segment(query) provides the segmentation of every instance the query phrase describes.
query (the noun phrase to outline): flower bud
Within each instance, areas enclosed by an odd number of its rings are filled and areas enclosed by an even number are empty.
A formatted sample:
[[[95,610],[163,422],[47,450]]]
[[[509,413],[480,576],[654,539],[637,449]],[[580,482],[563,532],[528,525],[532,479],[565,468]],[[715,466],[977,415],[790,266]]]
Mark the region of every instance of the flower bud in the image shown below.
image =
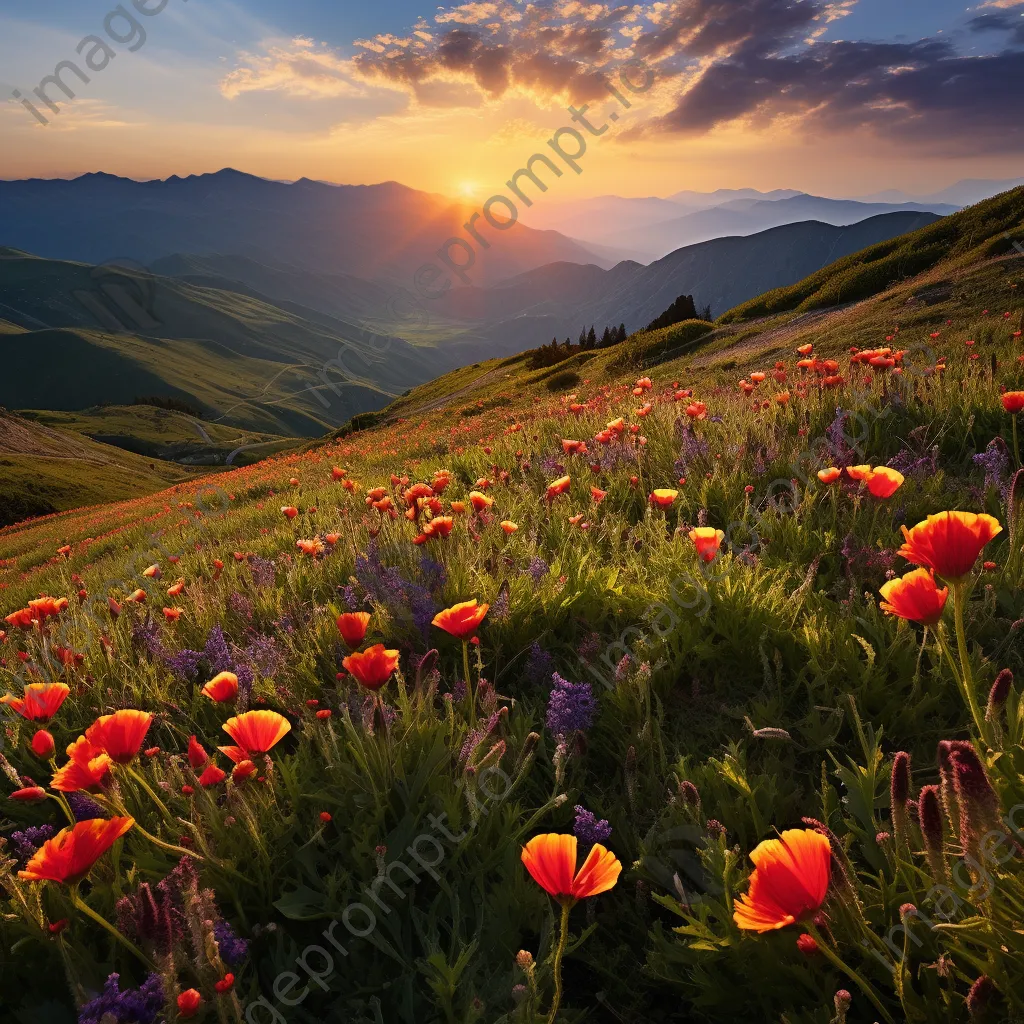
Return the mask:
[[[845,1024],[848,1011],[852,1003],[852,997],[848,990],[842,989],[836,992],[834,996],[834,1005],[836,1013],[835,1020],[836,1024]]]
[[[938,786],[932,785],[922,787],[918,802],[918,818],[921,831],[924,839],[925,851],[931,873],[937,882],[944,883],[948,878],[947,869],[943,852],[944,827]]]
[[[42,759],[48,759],[53,756],[55,749],[55,742],[53,737],[46,729],[40,729],[33,736],[31,742],[31,749],[36,756]]]
[[[1013,686],[1014,677],[1012,672],[1008,669],[1004,669],[998,673],[990,691],[985,716],[986,720],[990,722],[995,721],[1005,705]]]
[[[907,803],[910,795],[911,777],[911,756],[902,750],[894,755],[891,774],[891,816],[897,840],[901,845],[908,841],[909,817]]]
[[[968,745],[967,749],[960,749],[951,754],[954,776],[954,784],[960,812],[959,833],[961,846],[965,854],[971,855],[979,866],[982,862],[981,839],[987,832],[997,829],[1000,809],[999,799],[989,780],[984,767],[976,751]]]
[[[972,1024],[984,1021],[989,1010],[997,997],[997,990],[992,979],[985,975],[980,975],[972,985],[966,998],[966,1004]]]

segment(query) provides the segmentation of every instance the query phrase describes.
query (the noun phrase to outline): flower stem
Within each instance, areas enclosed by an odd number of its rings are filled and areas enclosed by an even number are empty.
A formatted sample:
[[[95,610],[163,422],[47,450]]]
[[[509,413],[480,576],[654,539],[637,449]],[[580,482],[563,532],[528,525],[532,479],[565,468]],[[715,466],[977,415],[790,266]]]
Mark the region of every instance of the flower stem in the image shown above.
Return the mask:
[[[168,822],[174,821],[168,809],[147,782],[141,773],[136,771],[129,765],[125,765],[126,770],[136,782],[137,781],[160,810],[163,815]]]
[[[807,929],[817,943],[821,952],[837,969],[841,971],[855,983],[868,998],[888,1024],[894,1024],[893,1018],[884,1007],[874,989],[859,973],[845,963],[836,952],[829,947],[814,925],[810,924]]]
[[[139,949],[132,943],[113,925],[86,904],[79,895],[78,886],[74,885],[70,892],[72,902],[74,906],[104,928],[119,942],[136,956],[153,971],[157,970],[156,965]]]
[[[463,639],[463,663],[469,706],[471,726],[475,726],[476,719],[475,714],[475,694],[473,684],[471,679],[468,649],[468,642]]]
[[[977,704],[966,639],[964,620],[964,611],[968,595],[964,582],[960,581],[953,585],[954,613],[958,650],[962,673],[963,687],[965,694],[975,725],[978,729],[980,734],[984,736],[983,718]]]
[[[568,940],[568,932],[569,916],[572,904],[571,900],[565,897],[562,907],[560,923],[560,932],[558,944],[556,948],[553,966],[553,970],[555,989],[551,1007],[548,1017],[547,1024],[554,1024],[559,1010],[562,996],[562,985],[561,970],[562,960]]]

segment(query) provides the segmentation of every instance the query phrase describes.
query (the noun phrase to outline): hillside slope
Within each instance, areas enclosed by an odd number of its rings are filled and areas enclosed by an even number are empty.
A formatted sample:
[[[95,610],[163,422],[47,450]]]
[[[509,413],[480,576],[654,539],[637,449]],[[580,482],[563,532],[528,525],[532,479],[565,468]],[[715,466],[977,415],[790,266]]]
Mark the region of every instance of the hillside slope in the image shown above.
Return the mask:
[[[136,455],[65,430],[56,429],[8,413],[0,408],[0,527],[30,518],[75,508],[143,496],[164,489],[172,484],[193,479],[197,475],[183,467]]]
[[[388,399],[458,363],[461,355],[430,352],[393,337],[380,337],[357,326],[295,305],[289,310],[273,305],[269,299],[149,274],[141,269],[95,268],[84,264],[44,259],[9,249],[0,251],[0,312],[19,333],[0,334],[0,348],[9,371],[0,378],[0,403],[10,408],[73,410],[104,404],[129,404],[138,396],[162,395],[175,398],[203,411],[208,419],[268,433],[314,436],[360,412],[384,405]]]

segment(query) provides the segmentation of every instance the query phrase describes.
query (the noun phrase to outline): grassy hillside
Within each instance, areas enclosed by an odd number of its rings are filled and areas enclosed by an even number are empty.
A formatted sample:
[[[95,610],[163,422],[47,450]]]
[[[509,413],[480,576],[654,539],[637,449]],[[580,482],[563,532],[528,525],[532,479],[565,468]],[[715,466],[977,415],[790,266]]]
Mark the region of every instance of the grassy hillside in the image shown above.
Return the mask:
[[[12,408],[79,410],[102,404],[130,404],[136,397],[155,395],[176,398],[202,410],[207,420],[267,433],[314,436],[360,412],[372,409],[437,373],[438,357],[401,341],[374,336],[314,311],[309,318],[255,297],[149,275],[139,270],[112,270],[68,262],[40,259],[10,249],[0,251],[0,312],[13,327],[0,335],[0,356],[9,369],[0,380],[0,403]]]
[[[715,326],[687,324],[532,372],[519,357],[466,368],[397,399],[375,425],[315,447],[151,495],[0,531],[0,600],[7,615],[44,593],[70,602],[40,627],[9,625],[0,647],[0,675],[16,697],[29,679],[65,680],[70,694],[51,722],[57,764],[98,715],[140,709],[145,733],[89,796],[103,817],[130,814],[136,824],[93,865],[80,889],[19,877],[47,832],[64,826],[70,804],[7,800],[0,830],[0,984],[18,1021],[74,1019],[116,969],[122,989],[145,989],[173,1022],[178,994],[194,987],[207,1020],[372,1020],[389,1024],[791,1021],[795,1024],[1006,1021],[1024,1010],[1024,869],[1014,841],[1024,800],[1024,533],[1024,480],[1002,391],[1024,391],[1024,259],[1016,252],[965,260],[954,238],[945,261],[854,303]],[[920,610],[928,629],[883,610],[879,590],[913,570],[901,530],[950,509],[993,517],[964,525],[967,540],[933,545],[938,580],[915,578],[934,606]],[[547,834],[577,835],[580,856],[599,841],[608,883],[562,910],[525,869],[522,847]],[[27,746],[38,727],[7,710],[3,790],[50,784],[53,769]],[[353,649],[380,643],[399,660],[371,679],[338,630],[340,611],[369,612],[368,634]],[[770,874],[783,859],[752,852],[781,833],[798,849],[799,884]],[[440,612],[466,600],[489,606],[458,638],[433,623]],[[223,669],[239,681],[221,704],[201,688]],[[273,736],[240,736],[237,717],[256,709]],[[818,478],[819,469],[872,466],[867,480]],[[758,903],[769,931],[744,928],[743,901]],[[224,735],[245,746],[252,773],[223,754]],[[860,352],[901,352],[899,363],[872,366]],[[151,927],[153,900],[167,912],[165,928]],[[89,735],[118,752],[102,721]]]
[[[146,405],[96,407],[75,412],[18,410],[23,418],[48,426],[76,432],[92,439],[150,458],[192,465],[220,465],[236,451],[232,464],[243,465],[299,446],[303,442],[273,434],[245,431],[219,423],[207,423],[181,412]]]
[[[808,311],[858,300],[941,264],[950,266],[971,264],[979,259],[1014,251],[1008,232],[1019,230],[1024,212],[1024,188],[1018,188],[976,205],[920,230],[873,246],[842,259],[788,288],[775,289],[730,310],[720,318],[723,324],[790,310]]]
[[[9,414],[0,409],[0,527],[29,518],[89,505],[121,500],[162,490],[171,484],[194,478],[194,474],[184,467],[144,458],[63,430]]]

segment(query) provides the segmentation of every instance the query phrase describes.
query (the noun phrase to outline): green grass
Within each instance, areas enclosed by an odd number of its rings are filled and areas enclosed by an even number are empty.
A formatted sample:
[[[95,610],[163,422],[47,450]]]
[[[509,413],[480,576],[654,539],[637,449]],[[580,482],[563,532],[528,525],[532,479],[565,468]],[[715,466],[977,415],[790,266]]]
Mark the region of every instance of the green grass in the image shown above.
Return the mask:
[[[640,346],[634,361],[670,355],[651,369],[615,366],[616,349],[530,372],[521,357],[472,367],[403,396],[377,422],[317,446],[147,497],[0,530],[0,596],[10,612],[42,593],[73,599],[49,630],[8,630],[0,673],[15,692],[29,671],[66,680],[73,691],[51,725],[59,753],[101,713],[136,707],[154,715],[141,755],[100,798],[166,845],[190,841],[204,895],[180,881],[183,927],[160,965],[172,1021],[175,993],[196,986],[208,1018],[311,1020],[357,1019],[422,1024],[544,1024],[552,1001],[560,910],[523,870],[521,846],[538,833],[571,833],[578,804],[607,820],[622,873],[615,888],[571,909],[560,1024],[607,1020],[667,1024],[756,1020],[830,1024],[837,989],[854,994],[847,1021],[967,1022],[966,996],[979,975],[992,979],[996,1022],[1020,1013],[1024,980],[1024,872],[1015,853],[982,864],[992,891],[975,889],[966,860],[984,811],[1024,806],[1023,496],[1008,490],[1013,432],[999,389],[1024,389],[1021,339],[1024,260],[1016,256],[965,260],[951,247],[950,261],[848,307],[727,326],[678,354]],[[1,991],[16,993],[15,1013],[35,1021],[51,1006],[66,1017],[116,968],[125,987],[138,985],[150,969],[71,903],[66,887],[15,880],[9,846],[0,851]],[[898,553],[904,527],[949,508],[988,513],[1004,526],[979,557],[963,607],[964,659],[945,660],[934,639],[959,633],[952,607],[930,633],[881,612],[878,589],[911,567]],[[755,846],[808,817],[825,823],[838,844],[817,934],[829,953],[804,954],[795,942],[809,921],[759,935],[738,930],[731,911],[748,888]],[[939,781],[935,746],[943,739],[969,740],[984,769],[964,819],[951,813],[931,861],[916,823],[897,835],[889,781],[896,752],[912,755],[910,796]],[[155,956],[154,936],[115,906],[168,878],[181,855],[134,829],[95,865],[81,891],[86,904]],[[279,711],[292,726],[250,779],[202,788],[184,755],[192,734],[223,768],[224,720],[247,707]],[[372,612],[367,641],[399,651],[401,673],[373,696],[344,673],[336,613],[353,606]],[[403,511],[404,482],[430,481],[440,468],[451,474],[438,511],[454,514],[452,535],[416,546],[417,525],[366,505],[365,491],[380,486]],[[889,500],[816,479],[821,465],[904,465],[907,479]],[[468,650],[474,702],[465,698],[463,646],[430,623],[435,611],[475,597],[491,606]],[[555,674],[592,685],[593,721],[560,741],[550,699]],[[48,783],[50,771],[25,745],[37,726],[7,718],[6,778]],[[210,932],[223,918],[251,943],[227,998],[213,987],[228,968]],[[889,335],[905,353],[903,373],[880,378],[848,360],[850,347],[879,347]],[[6,803],[0,834],[63,820],[59,804]],[[795,348],[841,364],[843,388],[802,387]],[[1004,707],[975,723],[963,695],[966,664],[971,697],[983,705],[999,669],[1017,673]],[[238,702],[219,706],[199,689],[227,659],[244,678]],[[704,565],[688,535],[699,524],[727,532],[725,554]],[[779,361],[788,377],[744,396],[736,381]],[[451,510],[485,479],[494,506],[476,515]],[[674,396],[676,380],[707,405],[708,418],[691,422]],[[164,621],[168,584],[182,579],[178,621]],[[331,536],[319,558],[298,553],[297,540]],[[290,971],[298,976],[301,1007],[281,1002]],[[656,487],[679,491],[666,511],[647,500]],[[53,663],[57,645],[83,656],[77,668]],[[1004,453],[989,482],[975,455]],[[604,444],[599,432],[622,416],[622,441]],[[550,499],[547,485],[566,474],[569,490]],[[587,453],[566,454],[564,439],[587,440]],[[579,378],[554,393],[550,383],[566,371]],[[47,923],[66,918],[71,925],[54,941]],[[430,852],[428,872],[408,851]],[[145,605],[124,601],[145,586]],[[325,930],[346,947],[334,956]],[[161,580],[140,575],[157,562]]]

